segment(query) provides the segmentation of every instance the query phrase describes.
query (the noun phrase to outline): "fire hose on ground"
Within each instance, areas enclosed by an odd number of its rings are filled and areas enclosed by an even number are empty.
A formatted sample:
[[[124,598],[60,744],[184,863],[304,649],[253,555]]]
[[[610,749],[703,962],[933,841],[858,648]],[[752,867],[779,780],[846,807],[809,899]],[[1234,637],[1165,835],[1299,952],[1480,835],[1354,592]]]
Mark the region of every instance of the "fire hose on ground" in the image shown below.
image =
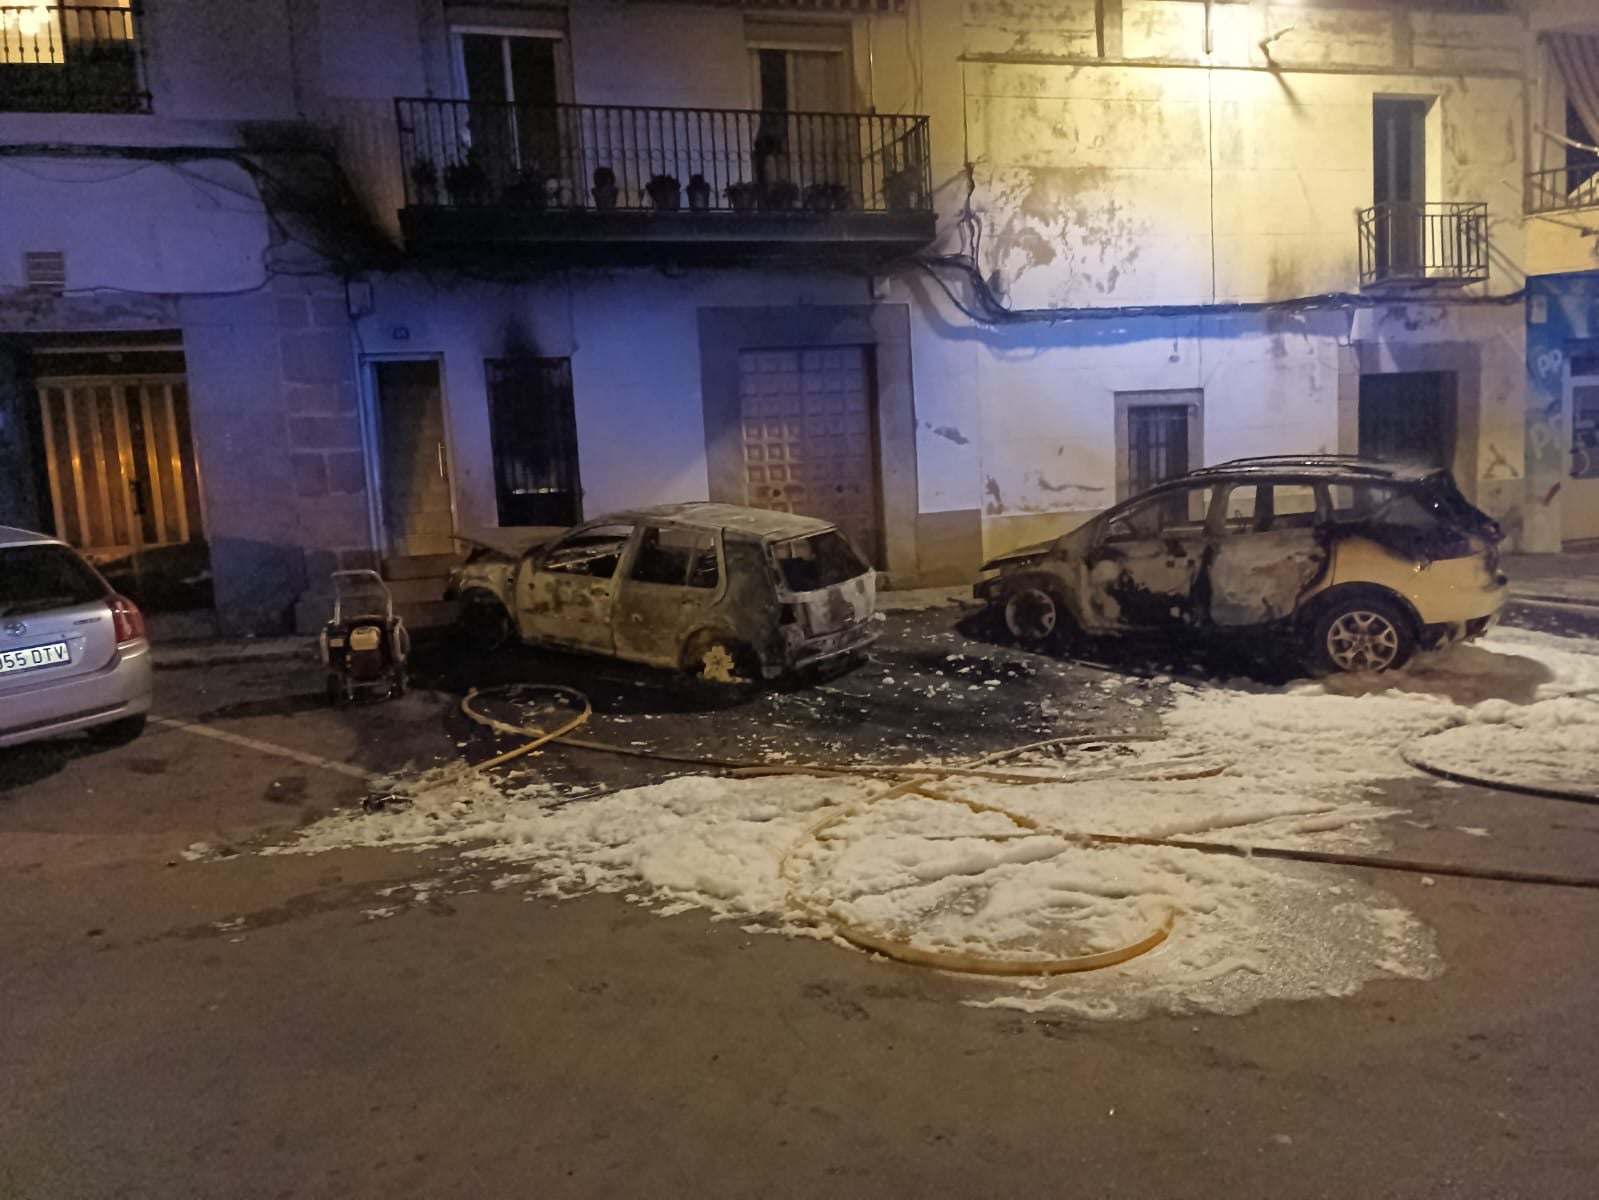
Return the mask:
[[[1007,958],[923,947],[842,921],[805,893],[793,876],[790,865],[796,851],[871,804],[909,794],[1006,817],[1025,834],[1056,836],[1075,846],[1137,846],[1464,879],[1599,890],[1599,878],[1277,846],[1257,846],[1179,837],[1153,837],[1045,829],[1027,815],[951,795],[931,786],[940,780],[968,778],[1014,784],[1082,783],[1100,779],[1189,779],[1220,774],[1231,764],[1197,766],[1179,759],[1120,770],[1055,775],[990,769],[992,764],[1040,750],[1164,740],[1164,734],[1074,735],[1021,745],[951,766],[828,762],[775,763],[669,753],[572,736],[592,717],[592,705],[580,690],[559,685],[514,684],[468,691],[460,706],[465,717],[503,736],[526,738],[525,743],[477,764],[463,765],[463,774],[480,774],[557,743],[571,748],[725,772],[739,779],[793,774],[892,781],[892,787],[857,804],[831,813],[809,827],[786,851],[778,867],[792,904],[858,947],[905,963],[958,972],[999,976],[1048,975],[1096,970],[1124,963],[1155,948],[1168,938],[1177,914],[1174,908],[1148,934],[1125,946],[1075,956],[1048,958]],[[495,695],[514,704],[539,695],[560,696],[573,706],[573,715],[550,729],[503,720],[483,711],[478,700]],[[1594,801],[1599,798],[1546,788],[1530,794]],[[1463,781],[1509,790],[1530,791],[1494,781],[1467,778]],[[1445,774],[1403,752],[1406,763],[1434,774]]]

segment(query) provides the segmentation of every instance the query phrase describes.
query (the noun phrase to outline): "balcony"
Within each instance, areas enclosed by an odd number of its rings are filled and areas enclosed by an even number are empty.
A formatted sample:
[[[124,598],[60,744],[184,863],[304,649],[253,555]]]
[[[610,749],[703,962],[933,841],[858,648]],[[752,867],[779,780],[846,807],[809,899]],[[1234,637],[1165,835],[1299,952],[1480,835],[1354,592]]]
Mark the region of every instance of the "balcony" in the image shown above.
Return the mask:
[[[136,0],[122,4],[88,5],[69,3],[0,4],[0,112],[71,112],[124,113],[149,111],[149,97],[145,84],[138,32],[139,6]]]
[[[1488,279],[1487,204],[1483,203],[1442,203],[1388,202],[1358,212],[1360,288],[1463,286]]]
[[[1526,210],[1529,215],[1599,207],[1599,160],[1531,172],[1527,177]]]
[[[732,264],[791,256],[807,262],[870,262],[906,253],[932,240],[935,231],[926,117],[585,105],[541,107],[453,100],[405,99],[395,101],[406,195],[400,226],[414,251],[489,252],[536,248],[540,261],[615,263],[660,261]]]

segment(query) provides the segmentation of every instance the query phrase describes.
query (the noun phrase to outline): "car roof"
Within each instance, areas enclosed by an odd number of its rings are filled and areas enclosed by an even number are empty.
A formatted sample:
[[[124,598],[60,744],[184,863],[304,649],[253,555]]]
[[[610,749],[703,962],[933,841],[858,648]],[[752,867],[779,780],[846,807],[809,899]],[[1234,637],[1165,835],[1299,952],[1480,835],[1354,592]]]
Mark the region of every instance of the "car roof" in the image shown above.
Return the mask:
[[[1180,479],[1202,479],[1218,475],[1259,476],[1291,474],[1297,477],[1378,479],[1402,482],[1416,481],[1440,472],[1442,468],[1417,464],[1387,462],[1351,455],[1280,455],[1238,458],[1191,471]]]
[[[0,548],[17,545],[36,544],[61,544],[58,539],[46,534],[14,527],[0,525]]]
[[[607,515],[598,521],[631,521],[712,531],[717,530],[743,534],[754,537],[784,539],[809,535],[833,528],[833,523],[821,519],[784,512],[713,502],[684,502],[641,508]]]

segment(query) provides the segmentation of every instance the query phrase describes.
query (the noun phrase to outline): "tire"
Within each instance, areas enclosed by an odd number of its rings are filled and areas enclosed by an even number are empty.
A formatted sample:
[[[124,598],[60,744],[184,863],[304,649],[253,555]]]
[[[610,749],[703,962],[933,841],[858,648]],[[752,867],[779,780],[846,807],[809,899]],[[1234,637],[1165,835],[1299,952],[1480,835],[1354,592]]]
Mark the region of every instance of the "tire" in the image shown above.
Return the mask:
[[[740,642],[720,635],[700,634],[692,637],[686,645],[683,657],[683,669],[702,682],[729,684],[743,684],[756,681],[760,676],[753,653]]]
[[[339,674],[330,672],[326,675],[325,688],[329,704],[335,708],[340,707],[348,703],[350,696],[342,678]]]
[[[89,738],[102,746],[112,747],[128,745],[137,739],[147,727],[147,715],[138,714],[95,727],[87,731]]]
[[[1030,580],[1014,586],[1006,592],[999,614],[1007,631],[1020,645],[1030,650],[1040,651],[1059,647],[1067,634],[1071,619],[1057,592],[1040,581]]]
[[[1332,602],[1319,616],[1313,627],[1310,650],[1313,666],[1325,673],[1381,672],[1400,668],[1409,660],[1416,647],[1416,635],[1411,621],[1398,606],[1387,600],[1363,596],[1354,596]]]
[[[510,641],[512,630],[510,615],[498,601],[486,595],[474,594],[463,598],[457,623],[464,639],[475,651],[490,652],[501,648]]]

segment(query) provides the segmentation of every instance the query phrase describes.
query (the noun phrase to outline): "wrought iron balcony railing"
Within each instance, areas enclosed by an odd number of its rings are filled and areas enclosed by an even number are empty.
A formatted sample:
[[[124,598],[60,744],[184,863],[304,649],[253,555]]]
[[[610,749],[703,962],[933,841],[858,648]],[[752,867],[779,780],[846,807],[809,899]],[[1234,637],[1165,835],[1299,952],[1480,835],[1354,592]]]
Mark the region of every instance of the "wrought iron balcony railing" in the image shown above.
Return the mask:
[[[1387,284],[1465,284],[1488,279],[1487,205],[1483,203],[1453,203],[1386,202],[1363,210],[1358,213],[1360,286],[1364,287]]]
[[[144,112],[149,108],[138,32],[140,4],[135,0],[119,4],[89,5],[53,0],[28,4],[0,4],[0,111],[57,112]]]
[[[932,206],[927,117],[912,116],[584,105],[542,107],[455,100],[401,99],[396,102],[407,207],[474,209],[491,207],[529,212],[629,211],[738,214],[931,213]]]
[[[1599,163],[1583,163],[1575,165],[1540,170],[1529,173],[1527,181],[1526,212],[1536,214],[1599,207]]]

